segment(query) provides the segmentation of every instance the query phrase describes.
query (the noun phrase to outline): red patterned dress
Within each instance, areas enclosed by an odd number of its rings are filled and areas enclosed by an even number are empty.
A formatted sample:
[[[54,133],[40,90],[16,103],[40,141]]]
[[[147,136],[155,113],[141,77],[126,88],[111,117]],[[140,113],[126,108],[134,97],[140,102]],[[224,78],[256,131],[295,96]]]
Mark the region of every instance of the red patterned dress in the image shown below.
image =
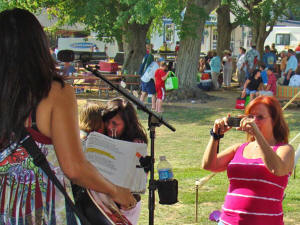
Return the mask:
[[[46,174],[38,167],[34,165],[32,157],[27,152],[21,145],[12,144],[5,149],[0,151],[0,225],[7,225],[74,225],[81,224],[65,201],[64,197],[61,193],[48,178]],[[58,165],[58,161],[55,154],[51,139],[50,139],[39,132],[33,122],[29,126],[28,130],[46,157],[56,175],[65,187],[68,192],[70,197],[72,197],[70,183],[64,176]]]

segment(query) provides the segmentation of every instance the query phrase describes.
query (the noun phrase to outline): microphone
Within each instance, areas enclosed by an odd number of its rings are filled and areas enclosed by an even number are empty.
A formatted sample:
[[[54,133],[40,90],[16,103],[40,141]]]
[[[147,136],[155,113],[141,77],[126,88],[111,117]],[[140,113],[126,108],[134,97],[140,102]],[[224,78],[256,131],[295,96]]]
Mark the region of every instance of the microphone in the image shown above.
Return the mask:
[[[75,57],[75,55],[74,51],[70,50],[62,50],[60,51],[59,51],[57,55],[57,59],[62,62],[70,62],[74,61]]]
[[[107,56],[105,52],[75,52],[72,50],[61,50],[60,52],[59,50],[57,57],[59,61],[66,62],[71,62],[75,60],[82,61],[80,62],[86,63],[90,61],[94,61],[105,60],[107,59]]]

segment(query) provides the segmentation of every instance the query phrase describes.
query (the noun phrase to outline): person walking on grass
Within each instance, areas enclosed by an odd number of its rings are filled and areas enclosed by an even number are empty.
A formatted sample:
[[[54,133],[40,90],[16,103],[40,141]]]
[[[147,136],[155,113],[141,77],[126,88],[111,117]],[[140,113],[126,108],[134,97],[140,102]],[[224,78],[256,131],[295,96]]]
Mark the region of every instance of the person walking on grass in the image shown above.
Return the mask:
[[[230,87],[231,83],[232,73],[232,61],[231,52],[230,50],[226,50],[224,51],[223,64],[223,77],[224,87]]]
[[[221,60],[219,56],[218,56],[216,51],[214,50],[212,54],[213,56],[209,63],[210,64],[211,72],[212,81],[214,90],[218,90],[220,88],[218,80],[218,77],[220,73],[221,67]]]
[[[167,66],[166,62],[161,62],[160,67],[160,68],[156,70],[155,75],[155,87],[157,95],[156,98],[157,98],[156,103],[156,112],[161,113],[163,112],[162,107],[162,103],[164,99],[165,95],[165,81],[167,78],[169,74],[169,72],[167,72]]]

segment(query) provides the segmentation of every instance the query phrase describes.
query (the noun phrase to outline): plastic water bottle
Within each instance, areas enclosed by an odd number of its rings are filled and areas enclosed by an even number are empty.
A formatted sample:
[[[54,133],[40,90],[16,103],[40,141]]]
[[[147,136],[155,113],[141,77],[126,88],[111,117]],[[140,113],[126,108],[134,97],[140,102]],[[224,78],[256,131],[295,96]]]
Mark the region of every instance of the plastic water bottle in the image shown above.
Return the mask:
[[[160,156],[160,160],[157,167],[159,175],[159,180],[169,180],[173,178],[173,173],[171,165],[166,159],[166,156]]]

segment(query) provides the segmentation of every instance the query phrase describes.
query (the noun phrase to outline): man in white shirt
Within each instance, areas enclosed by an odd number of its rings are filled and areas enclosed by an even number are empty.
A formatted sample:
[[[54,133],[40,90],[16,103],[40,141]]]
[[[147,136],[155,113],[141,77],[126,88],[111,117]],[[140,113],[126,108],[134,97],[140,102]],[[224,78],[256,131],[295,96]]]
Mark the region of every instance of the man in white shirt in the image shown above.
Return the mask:
[[[284,75],[284,81],[283,85],[289,85],[290,78],[294,75],[298,65],[298,61],[293,50],[291,49],[289,49],[288,52],[288,59],[287,64]]]
[[[251,49],[246,52],[245,57],[245,61],[247,68],[247,78],[249,77],[252,72],[256,69],[258,69],[258,63],[260,59],[260,55],[258,51],[256,50],[256,46],[257,45],[253,44],[251,45]]]
[[[242,47],[240,47],[240,55],[237,62],[237,73],[239,85],[242,89],[243,88],[246,78],[246,72],[245,59],[245,55],[246,49]]]

